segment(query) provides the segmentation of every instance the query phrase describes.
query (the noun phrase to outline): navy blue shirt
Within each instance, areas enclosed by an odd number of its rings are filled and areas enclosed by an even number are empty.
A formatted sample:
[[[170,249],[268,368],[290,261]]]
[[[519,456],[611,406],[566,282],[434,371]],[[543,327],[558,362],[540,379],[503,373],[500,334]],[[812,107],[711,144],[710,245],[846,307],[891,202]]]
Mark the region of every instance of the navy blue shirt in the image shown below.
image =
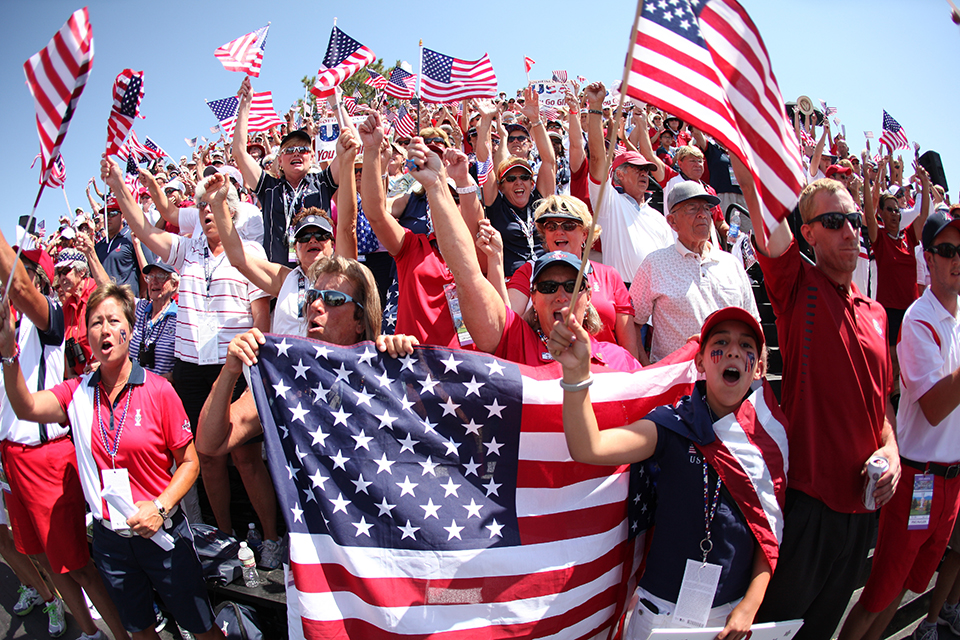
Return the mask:
[[[731,179],[731,164],[728,153],[713,142],[709,142],[705,154],[705,161],[709,175],[709,184],[718,194],[723,193],[729,193],[742,194],[742,190],[738,185],[734,185]]]
[[[666,406],[657,409],[646,418],[657,423],[657,448],[649,462],[658,464],[656,523],[645,572],[639,585],[659,598],[675,603],[678,598],[687,559],[702,560],[700,542],[705,538],[703,457],[692,440],[663,425],[693,418],[702,423],[704,419],[713,424],[700,390],[696,389],[693,395],[685,397],[677,408]],[[712,550],[706,561],[722,566],[721,575],[713,606],[721,606],[744,596],[751,580],[755,539],[737,505],[725,490],[721,490],[719,505],[711,525]],[[717,473],[708,464],[709,490],[711,505],[717,482]]]
[[[140,272],[133,243],[131,239],[131,232],[128,226],[124,226],[119,233],[107,240],[102,240],[96,243],[95,248],[97,256],[107,274],[119,285],[129,285],[133,292],[134,297],[139,297],[139,278]]]
[[[542,241],[535,227],[533,212],[543,196],[534,188],[525,207],[517,209],[499,191],[495,200],[489,207],[485,207],[485,212],[493,227],[501,233],[503,245],[504,274],[507,279],[527,261],[536,259],[542,252]]]
[[[285,178],[275,178],[264,170],[254,191],[261,205],[262,210],[264,231],[263,245],[268,261],[288,266],[288,232],[289,222],[300,209],[307,207],[317,207],[329,213],[331,198],[337,187],[333,180],[331,171],[329,167],[318,173],[309,173],[305,175],[297,189],[293,189]]]

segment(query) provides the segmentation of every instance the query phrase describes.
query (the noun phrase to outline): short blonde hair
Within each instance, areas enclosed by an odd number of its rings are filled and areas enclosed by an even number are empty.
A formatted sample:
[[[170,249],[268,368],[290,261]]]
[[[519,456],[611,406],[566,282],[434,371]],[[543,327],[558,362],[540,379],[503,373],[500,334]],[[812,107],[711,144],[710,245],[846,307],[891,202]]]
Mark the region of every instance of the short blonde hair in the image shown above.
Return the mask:
[[[674,161],[678,163],[690,156],[701,159],[705,158],[703,152],[697,147],[690,145],[683,145],[674,153]]]
[[[551,195],[540,200],[534,212],[534,216],[538,231],[542,237],[542,218],[546,219],[559,212],[575,215],[579,217],[586,233],[593,222],[593,218],[585,203],[573,196],[563,195]],[[599,224],[595,228],[594,240],[599,239],[601,232],[601,228]]]
[[[806,186],[800,194],[799,203],[799,209],[802,221],[805,224],[814,217],[816,196],[822,192],[832,194],[843,193],[849,195],[846,185],[838,181],[827,178],[823,178],[816,181]]]
[[[432,127],[428,127],[420,130],[419,135],[422,138],[435,137],[439,137],[443,138],[446,147],[450,147],[451,145],[449,136],[446,131],[440,128]]]

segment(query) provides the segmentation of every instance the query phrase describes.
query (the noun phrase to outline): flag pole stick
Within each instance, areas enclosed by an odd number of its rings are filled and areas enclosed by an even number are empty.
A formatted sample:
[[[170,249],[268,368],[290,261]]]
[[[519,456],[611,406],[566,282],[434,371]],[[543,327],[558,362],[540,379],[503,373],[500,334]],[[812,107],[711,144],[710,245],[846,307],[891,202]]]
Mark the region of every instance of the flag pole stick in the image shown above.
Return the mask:
[[[65,189],[66,188],[61,184],[61,188],[68,211],[68,219],[73,223],[74,219],[72,211]]]
[[[420,57],[419,64],[419,72],[417,75],[416,95],[417,99],[415,107],[416,111],[416,124],[417,130],[416,135],[419,136],[421,128],[420,125],[420,117],[422,100],[421,91],[421,80],[423,72],[423,48],[422,37],[418,44]]]
[[[623,107],[625,100],[628,81],[633,59],[633,52],[639,20],[643,6],[643,0],[638,0],[635,16],[632,26],[624,70],[620,87],[620,98],[614,122],[610,127],[608,133],[608,139],[610,143],[605,156],[602,175],[607,176],[616,147],[614,137],[619,130],[620,122],[623,116]],[[586,267],[589,263],[589,253],[595,239],[598,214],[594,216],[589,229],[580,267],[575,282],[574,292],[565,322],[576,306],[580,293],[580,289]],[[598,203],[603,202],[604,193],[611,179],[607,178],[601,182],[597,199]]]
[[[37,195],[26,224],[24,228],[29,229],[32,221],[35,221],[35,212],[45,187],[45,179],[47,175],[46,169],[41,175],[45,178],[41,183]],[[15,268],[12,269],[5,285],[3,294],[0,298],[0,308],[7,303],[9,293],[14,277]],[[19,260],[23,250],[24,242],[19,240],[14,262],[14,268]],[[50,170],[48,164],[47,170]],[[52,158],[50,163],[52,165]]]

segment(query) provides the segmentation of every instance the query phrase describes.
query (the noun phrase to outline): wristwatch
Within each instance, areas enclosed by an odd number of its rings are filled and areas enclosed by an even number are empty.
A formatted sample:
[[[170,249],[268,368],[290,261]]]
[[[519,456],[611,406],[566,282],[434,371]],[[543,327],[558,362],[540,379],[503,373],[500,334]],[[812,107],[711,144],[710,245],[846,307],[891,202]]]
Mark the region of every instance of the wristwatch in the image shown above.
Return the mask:
[[[165,522],[169,518],[169,514],[165,508],[158,499],[154,499],[153,502],[157,509],[159,514]]]

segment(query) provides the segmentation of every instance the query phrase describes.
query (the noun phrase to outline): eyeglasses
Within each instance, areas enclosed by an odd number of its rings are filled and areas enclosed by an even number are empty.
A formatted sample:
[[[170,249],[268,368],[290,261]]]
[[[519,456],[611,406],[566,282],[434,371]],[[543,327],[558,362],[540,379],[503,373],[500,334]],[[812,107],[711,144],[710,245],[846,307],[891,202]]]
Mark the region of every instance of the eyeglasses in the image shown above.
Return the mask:
[[[953,259],[960,251],[960,245],[955,245],[947,243],[941,243],[930,248],[929,252],[947,259]]]
[[[508,139],[508,143],[523,142],[529,139],[527,138],[529,137],[520,135],[521,136],[508,136],[507,141]]]
[[[560,229],[569,233],[574,231],[579,228],[583,228],[581,224],[573,221],[565,221],[561,223],[551,220],[544,223],[541,223],[544,230],[548,232],[554,232]]]
[[[315,240],[322,243],[332,239],[332,235],[325,231],[318,231],[314,232],[310,232],[304,233],[296,237],[296,242],[305,244],[313,240]]]
[[[862,227],[863,223],[861,215],[856,212],[851,213],[829,212],[817,216],[810,220],[807,224],[812,224],[818,222],[826,229],[831,230],[838,230],[842,228],[845,222],[849,222],[852,228],[856,230]]]
[[[561,286],[569,294],[573,294],[576,282],[575,280],[569,280],[561,283],[556,281],[546,280],[535,283],[534,290],[547,295],[555,294]],[[587,282],[584,278],[581,282],[580,291],[586,290]]]
[[[403,139],[399,140],[396,140],[396,143],[402,146],[406,146],[410,144],[411,143],[411,139]]]
[[[164,282],[170,277],[170,273],[160,270],[162,271],[145,274],[144,277],[147,282],[151,282],[155,283]]]
[[[355,175],[360,175],[362,172],[362,167],[355,167],[354,170]]]
[[[305,298],[306,304],[310,305],[322,297],[325,305],[331,307],[338,307],[350,302],[356,304],[359,308],[363,309],[363,305],[347,294],[336,290],[319,290],[311,287],[306,293]]]
[[[505,176],[502,180],[502,182],[512,183],[517,181],[518,179],[525,182],[530,182],[532,179],[532,175],[528,173],[522,174],[516,174]]]
[[[197,204],[199,210],[202,210],[210,206],[210,203],[202,201],[199,201]]]
[[[280,153],[283,155],[306,154],[313,150],[309,147],[305,146],[292,146],[281,149]]]
[[[423,143],[426,145],[435,144],[439,144],[445,146],[447,142],[441,137],[429,137],[427,138],[423,138]]]
[[[58,269],[55,269],[55,275],[61,277],[62,277],[68,274],[72,271],[72,267],[62,267]]]

